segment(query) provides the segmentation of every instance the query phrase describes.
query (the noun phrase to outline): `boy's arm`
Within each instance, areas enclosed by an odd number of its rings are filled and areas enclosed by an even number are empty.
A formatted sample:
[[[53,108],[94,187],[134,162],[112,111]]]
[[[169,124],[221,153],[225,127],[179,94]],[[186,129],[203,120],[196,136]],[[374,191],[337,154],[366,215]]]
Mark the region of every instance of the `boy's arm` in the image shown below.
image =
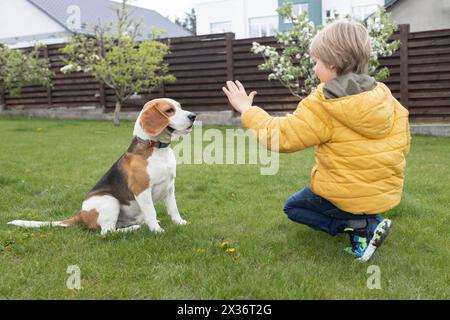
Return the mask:
[[[276,149],[277,145],[272,145],[270,139],[271,135],[275,133],[279,135],[279,149],[273,151],[284,152],[292,152],[301,150],[314,145],[318,145],[326,142],[330,139],[331,131],[327,123],[326,115],[318,110],[320,106],[311,102],[312,98],[309,96],[300,102],[295,112],[282,117],[273,117],[261,108],[254,106],[244,112],[241,118],[243,124],[246,128],[254,130],[258,140],[268,148],[272,150],[271,146]]]

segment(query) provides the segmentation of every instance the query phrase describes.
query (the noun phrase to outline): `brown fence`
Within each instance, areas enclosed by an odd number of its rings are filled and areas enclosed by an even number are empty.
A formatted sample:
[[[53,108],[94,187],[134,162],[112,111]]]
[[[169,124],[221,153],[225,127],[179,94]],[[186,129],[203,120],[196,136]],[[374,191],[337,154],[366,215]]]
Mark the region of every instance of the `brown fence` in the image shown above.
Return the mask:
[[[177,82],[163,86],[144,98],[131,100],[124,105],[124,110],[140,110],[144,101],[156,97],[165,96],[178,100],[187,109],[194,111],[216,111],[230,109],[221,89],[227,79],[240,79],[249,90],[257,90],[258,94],[255,99],[255,104],[273,112],[294,110],[299,100],[278,82],[267,80],[268,73],[258,70],[257,66],[264,61],[261,57],[250,52],[253,41],[268,45],[276,45],[275,39],[271,37],[235,40],[232,33],[170,39],[171,53],[165,58],[169,64],[170,73],[176,76]],[[392,38],[401,40],[401,49],[392,56],[380,59],[381,65],[389,67],[391,75],[384,81],[389,87],[396,98],[409,108],[412,120],[421,121],[450,121],[450,30],[444,30],[410,33],[408,25],[401,25],[399,31]],[[59,71],[63,64],[59,50],[64,45],[51,45],[42,53],[49,57],[55,75],[52,88],[47,90],[40,87],[32,86],[24,88],[20,97],[12,97],[6,93],[5,100],[8,109],[21,109],[58,107],[105,106],[106,113],[112,111],[115,103],[114,95],[111,89],[103,87],[99,82],[83,73],[63,74]]]

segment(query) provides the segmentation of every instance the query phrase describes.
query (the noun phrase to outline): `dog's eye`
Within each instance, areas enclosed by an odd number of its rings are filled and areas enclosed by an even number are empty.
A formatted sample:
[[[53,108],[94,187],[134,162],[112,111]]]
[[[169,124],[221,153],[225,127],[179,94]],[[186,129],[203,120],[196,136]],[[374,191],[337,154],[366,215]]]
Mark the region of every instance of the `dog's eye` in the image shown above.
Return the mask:
[[[175,112],[176,111],[172,108],[170,109],[169,109],[165,111],[167,114],[171,114]]]

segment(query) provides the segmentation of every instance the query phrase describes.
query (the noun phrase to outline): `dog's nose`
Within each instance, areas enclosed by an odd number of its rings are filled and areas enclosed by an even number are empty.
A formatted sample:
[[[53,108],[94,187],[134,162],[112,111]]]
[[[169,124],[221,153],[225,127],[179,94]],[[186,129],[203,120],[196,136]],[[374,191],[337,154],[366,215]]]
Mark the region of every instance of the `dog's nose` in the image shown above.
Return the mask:
[[[195,120],[197,115],[194,113],[190,113],[188,116],[189,120],[191,120],[193,123]]]

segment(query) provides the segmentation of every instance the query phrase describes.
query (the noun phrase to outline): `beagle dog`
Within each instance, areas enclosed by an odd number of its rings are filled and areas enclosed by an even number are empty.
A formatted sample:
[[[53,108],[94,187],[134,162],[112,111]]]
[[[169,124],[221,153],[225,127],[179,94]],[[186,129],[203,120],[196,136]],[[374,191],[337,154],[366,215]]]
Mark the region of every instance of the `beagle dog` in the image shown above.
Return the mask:
[[[157,219],[154,203],[160,200],[164,200],[167,211],[175,224],[183,225],[187,222],[181,217],[176,204],[175,194],[176,159],[170,144],[172,137],[184,135],[190,133],[196,117],[194,113],[183,110],[176,100],[162,98],[151,100],[145,104],[135,123],[132,141],[126,152],[121,156],[91,190],[83,202],[80,213],[72,218],[64,221],[45,222],[17,220],[12,221],[7,224],[25,227],[60,226],[67,227],[80,222],[90,229],[100,229],[102,235],[115,231],[129,231],[139,229],[144,223],[153,232],[164,232]]]

